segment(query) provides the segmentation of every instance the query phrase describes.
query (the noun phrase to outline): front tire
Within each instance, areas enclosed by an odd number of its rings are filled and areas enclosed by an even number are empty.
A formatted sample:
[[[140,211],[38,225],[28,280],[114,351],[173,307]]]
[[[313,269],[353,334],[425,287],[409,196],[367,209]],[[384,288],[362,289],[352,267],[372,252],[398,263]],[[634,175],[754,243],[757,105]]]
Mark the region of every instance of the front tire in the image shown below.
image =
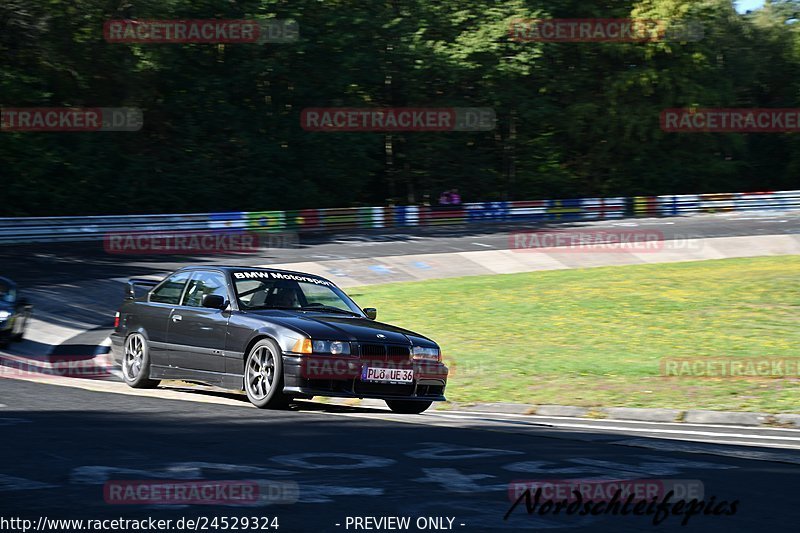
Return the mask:
[[[155,388],[160,384],[160,380],[149,379],[150,371],[149,349],[146,338],[140,333],[133,333],[127,337],[125,344],[122,363],[122,370],[123,378],[126,384],[133,388]]]
[[[281,352],[276,343],[268,338],[259,341],[252,347],[245,360],[244,379],[244,388],[250,402],[257,407],[263,409],[278,409],[285,408],[289,403],[288,399],[283,393],[283,369]]]
[[[419,414],[425,411],[432,405],[432,401],[395,400],[394,400],[385,400],[386,404],[393,412],[401,414]]]

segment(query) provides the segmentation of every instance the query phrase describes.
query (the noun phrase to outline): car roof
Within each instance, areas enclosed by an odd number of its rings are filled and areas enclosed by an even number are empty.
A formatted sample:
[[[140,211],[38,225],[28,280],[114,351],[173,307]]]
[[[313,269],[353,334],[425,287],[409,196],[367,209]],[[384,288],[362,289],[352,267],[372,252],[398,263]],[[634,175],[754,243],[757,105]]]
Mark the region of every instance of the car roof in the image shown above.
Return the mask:
[[[311,277],[326,281],[334,285],[336,284],[321,276],[314,274],[298,271],[260,267],[225,265],[210,265],[195,265],[187,266],[175,271],[196,270],[216,270],[230,273],[236,271],[252,271],[271,272],[301,276]]]

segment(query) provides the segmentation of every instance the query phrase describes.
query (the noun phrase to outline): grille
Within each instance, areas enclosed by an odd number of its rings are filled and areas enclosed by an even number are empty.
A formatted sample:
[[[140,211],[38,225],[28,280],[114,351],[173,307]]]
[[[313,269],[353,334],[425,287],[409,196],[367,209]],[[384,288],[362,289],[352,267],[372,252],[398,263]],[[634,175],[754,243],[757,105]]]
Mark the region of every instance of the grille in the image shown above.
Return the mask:
[[[362,356],[380,356],[382,357],[386,355],[386,346],[379,344],[361,344],[360,348],[360,352]]]
[[[398,345],[368,344],[360,344],[360,355],[365,359],[393,361],[404,361],[409,360],[411,352],[409,346]]]
[[[403,346],[387,345],[386,348],[388,356],[406,356],[406,357],[410,355],[410,348],[407,346]]]

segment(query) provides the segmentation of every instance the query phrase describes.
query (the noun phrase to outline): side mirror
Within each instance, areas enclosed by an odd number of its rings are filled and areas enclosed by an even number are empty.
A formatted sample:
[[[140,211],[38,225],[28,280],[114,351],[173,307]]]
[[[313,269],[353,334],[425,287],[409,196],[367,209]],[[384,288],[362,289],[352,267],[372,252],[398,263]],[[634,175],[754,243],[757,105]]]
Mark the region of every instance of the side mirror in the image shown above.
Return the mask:
[[[368,319],[373,320],[375,320],[377,316],[377,309],[375,308],[364,308],[363,310]]]
[[[201,303],[202,307],[206,308],[219,309],[224,309],[227,305],[227,301],[223,296],[211,294],[208,294],[203,296]]]

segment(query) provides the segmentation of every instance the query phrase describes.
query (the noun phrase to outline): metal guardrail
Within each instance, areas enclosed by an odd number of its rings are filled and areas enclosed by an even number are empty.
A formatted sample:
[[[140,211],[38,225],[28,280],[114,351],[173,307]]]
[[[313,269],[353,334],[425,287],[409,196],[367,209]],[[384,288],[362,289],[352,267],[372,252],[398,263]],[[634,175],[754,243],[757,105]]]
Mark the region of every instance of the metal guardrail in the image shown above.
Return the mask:
[[[419,226],[441,226],[485,223],[583,221],[622,218],[626,216],[688,216],[705,213],[769,210],[800,210],[800,190],[757,193],[730,193],[602,198],[469,203],[457,206],[405,206],[279,211],[113,216],[0,218],[0,244],[35,242],[69,242],[102,240],[112,234],[143,232],[251,231],[312,233],[359,229],[401,228]]]

